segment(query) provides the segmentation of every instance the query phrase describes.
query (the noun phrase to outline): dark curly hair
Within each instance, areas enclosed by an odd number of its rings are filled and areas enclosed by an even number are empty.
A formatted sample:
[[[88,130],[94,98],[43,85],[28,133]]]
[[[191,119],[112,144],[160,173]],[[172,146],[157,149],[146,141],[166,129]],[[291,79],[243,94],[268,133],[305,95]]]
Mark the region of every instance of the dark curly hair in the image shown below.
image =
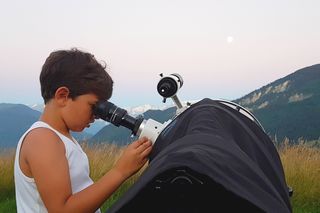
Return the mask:
[[[68,88],[70,92],[70,97],[73,99],[80,95],[92,93],[98,96],[99,100],[107,100],[111,97],[113,88],[113,81],[109,74],[105,70],[106,67],[105,62],[103,65],[97,61],[93,55],[89,53],[81,51],[76,48],[73,48],[69,50],[60,50],[52,52],[46,60],[42,68],[40,75],[41,93],[45,104],[54,97],[56,90],[60,87],[64,86]]]

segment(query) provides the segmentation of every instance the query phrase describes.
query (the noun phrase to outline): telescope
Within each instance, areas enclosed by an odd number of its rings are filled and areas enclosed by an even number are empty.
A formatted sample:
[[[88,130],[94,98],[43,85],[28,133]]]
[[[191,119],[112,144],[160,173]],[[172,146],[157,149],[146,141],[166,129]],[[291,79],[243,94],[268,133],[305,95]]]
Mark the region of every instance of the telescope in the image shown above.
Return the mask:
[[[117,106],[109,101],[100,101],[94,106],[93,111],[95,117],[99,118],[111,123],[117,127],[122,126],[132,131],[132,135],[137,136],[141,138],[145,136],[149,139],[154,143],[159,135],[162,131],[172,120],[172,118],[163,123],[161,123],[153,119],[146,119],[141,115],[134,117],[128,114],[126,110]],[[157,85],[157,90],[159,94],[163,97],[163,102],[165,103],[167,98],[171,98],[177,108],[176,112],[174,118],[184,111],[190,104],[188,103],[184,106],[179,99],[177,95],[178,91],[182,87],[183,83],[183,79],[179,74],[175,73],[164,76],[161,72],[160,77],[161,77]]]
[[[143,116],[132,117],[123,109],[108,101],[102,101],[97,103],[93,110],[95,116],[111,123],[116,126],[122,126],[131,130],[133,135],[150,139],[154,145],[149,157],[149,166],[123,197],[118,200],[107,212],[109,213],[150,212],[160,213],[167,212],[205,212],[209,209],[220,212],[231,212],[237,209],[243,212],[292,212],[289,198],[292,194],[292,189],[287,186],[280,158],[274,145],[260,123],[250,111],[236,103],[222,99],[214,100],[205,98],[197,102],[182,104],[177,95],[183,84],[183,79],[178,73],[167,75],[160,74],[160,79],[157,86],[157,91],[163,98],[163,103],[170,97],[177,108],[172,118],[163,123],[150,119],[144,119]]]

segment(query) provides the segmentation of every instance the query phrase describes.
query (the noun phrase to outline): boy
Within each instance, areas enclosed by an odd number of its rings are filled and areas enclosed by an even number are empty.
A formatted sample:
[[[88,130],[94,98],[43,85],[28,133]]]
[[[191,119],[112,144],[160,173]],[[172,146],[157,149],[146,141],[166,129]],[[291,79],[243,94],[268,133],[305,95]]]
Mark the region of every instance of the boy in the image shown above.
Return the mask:
[[[113,82],[103,66],[97,62],[93,55],[75,49],[52,52],[46,60],[42,68],[40,76],[41,92],[45,105],[44,110],[39,120],[32,125],[21,138],[17,146],[14,169],[17,211],[22,212],[100,212],[99,208],[103,203],[124,181],[135,173],[147,162],[147,158],[152,149],[151,142],[145,138],[135,141],[128,145],[114,167],[95,183],[89,178],[89,166],[87,157],[76,140],[71,136],[70,131],[80,132],[95,120],[92,110],[93,106],[100,100],[107,100],[111,97]]]

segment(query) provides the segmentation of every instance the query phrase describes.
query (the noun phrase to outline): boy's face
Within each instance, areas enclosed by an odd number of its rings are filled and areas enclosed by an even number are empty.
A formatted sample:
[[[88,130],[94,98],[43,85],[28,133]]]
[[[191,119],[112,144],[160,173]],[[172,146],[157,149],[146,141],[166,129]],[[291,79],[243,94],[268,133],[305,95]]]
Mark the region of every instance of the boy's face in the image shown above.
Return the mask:
[[[83,130],[85,128],[90,126],[91,125],[89,124],[94,122],[93,107],[98,101],[98,97],[96,95],[89,93],[91,94],[87,94],[81,95],[77,97],[73,100],[69,97],[67,103],[63,111],[63,115],[64,121],[69,129],[72,131],[79,132]]]

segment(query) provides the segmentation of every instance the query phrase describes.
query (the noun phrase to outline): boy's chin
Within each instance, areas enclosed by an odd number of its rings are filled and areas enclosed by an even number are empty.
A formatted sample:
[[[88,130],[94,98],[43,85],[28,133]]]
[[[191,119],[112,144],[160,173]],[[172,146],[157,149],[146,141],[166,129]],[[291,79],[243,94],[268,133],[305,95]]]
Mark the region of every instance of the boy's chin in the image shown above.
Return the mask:
[[[80,128],[76,128],[71,131],[75,132],[81,132],[87,127],[78,127]]]
[[[81,126],[76,127],[70,131],[77,132],[81,132],[85,129],[90,127],[90,124],[86,125],[88,126],[83,126],[79,127]]]

